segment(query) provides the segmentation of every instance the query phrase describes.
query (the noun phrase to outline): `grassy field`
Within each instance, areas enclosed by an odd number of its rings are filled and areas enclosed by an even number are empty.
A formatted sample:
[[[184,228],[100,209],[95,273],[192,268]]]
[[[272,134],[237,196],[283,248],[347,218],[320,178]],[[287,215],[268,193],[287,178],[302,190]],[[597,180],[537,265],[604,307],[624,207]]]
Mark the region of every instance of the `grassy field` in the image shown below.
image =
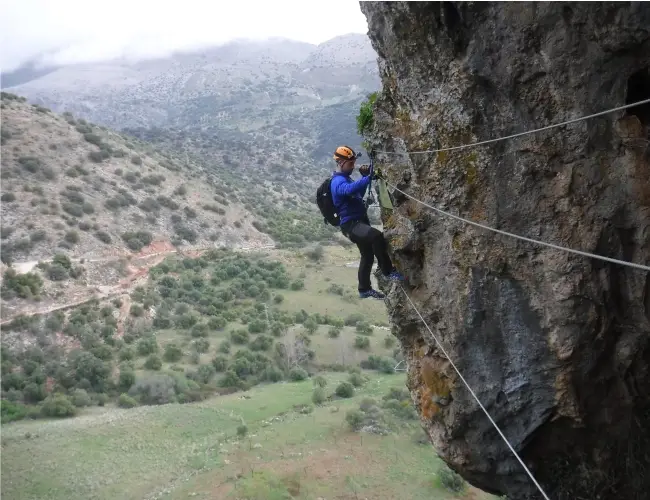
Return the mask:
[[[311,313],[331,314],[340,317],[346,317],[354,313],[361,313],[367,321],[373,324],[388,323],[388,318],[383,301],[358,299],[357,290],[357,268],[345,266],[357,266],[359,261],[359,254],[356,246],[346,247],[334,246],[327,247],[321,261],[316,263],[300,253],[284,250],[269,253],[272,259],[282,261],[294,277],[303,277],[306,289],[299,291],[284,291],[285,300],[282,305],[285,310],[296,312],[304,309]],[[343,287],[346,297],[326,292],[331,285],[339,285]]]
[[[315,351],[317,363],[325,365],[338,363],[347,366],[356,366],[370,354],[390,356],[394,348],[384,346],[384,339],[390,335],[387,312],[383,301],[358,299],[356,292],[357,288],[357,268],[345,266],[358,263],[358,252],[355,247],[344,248],[339,246],[327,247],[321,260],[317,264],[310,260],[302,251],[284,250],[267,252],[270,260],[282,262],[291,276],[304,281],[304,289],[298,291],[282,290],[284,301],[277,307],[281,310],[295,313],[303,310],[311,314],[318,313],[344,319],[353,314],[359,314],[371,325],[382,325],[375,328],[370,340],[370,348],[366,350],[355,349],[353,345],[357,333],[353,327],[343,327],[339,338],[329,338],[327,334],[329,329],[326,325],[320,325],[312,340],[311,348]],[[246,325],[238,321],[228,323],[223,331],[214,330],[209,333],[210,350],[200,355],[199,363],[209,363],[216,353],[216,348],[222,341],[230,339],[230,333],[241,328],[246,329]],[[173,342],[188,350],[192,339],[184,332],[174,328],[157,331],[156,337],[162,351],[167,343]],[[173,365],[186,369],[195,368],[186,357],[181,362],[171,363],[163,363],[164,368],[169,368]],[[344,295],[328,292],[328,288],[334,284],[343,288]],[[296,335],[305,329],[299,325],[294,325],[289,328],[289,333]]]
[[[313,380],[254,385],[263,379],[252,378],[253,388],[225,396],[215,396],[221,372],[200,384],[208,398],[200,402],[120,409],[112,399],[103,407],[82,407],[76,417],[59,420],[26,420],[2,425],[2,494],[6,499],[139,499],[224,498],[257,500],[322,499],[426,499],[469,498],[480,500],[493,498],[467,486],[461,493],[452,493],[443,486],[441,471],[448,471],[429,444],[419,444],[413,436],[423,433],[413,415],[393,426],[390,435],[353,432],[345,418],[347,412],[358,409],[364,398],[374,398],[378,401],[392,388],[405,389],[404,373],[383,374],[366,370],[367,382],[349,399],[329,398],[322,406],[312,406]],[[353,347],[358,334],[354,326],[344,326],[336,339],[328,335],[334,324],[321,324],[308,336],[307,322],[286,325],[286,332],[272,341],[291,342],[306,334],[315,358],[308,363],[309,370],[355,368],[371,354],[393,358],[395,346],[389,330],[383,301],[360,301],[356,296],[356,248],[328,247],[317,264],[302,251],[273,250],[267,259],[283,262],[291,281],[304,281],[302,290],[275,289],[262,301],[275,316],[267,324],[302,311],[343,320],[356,313],[375,327],[366,350]],[[131,361],[111,366],[134,370],[138,380],[171,372],[188,374],[210,365],[215,356],[227,356],[230,363],[262,333],[254,333],[245,345],[234,344],[228,355],[218,351],[219,344],[255,320],[265,322],[265,310],[258,299],[229,300],[227,307],[239,312],[222,329],[209,328],[202,340],[210,341],[208,351],[192,357],[195,340],[189,329],[174,325],[154,330],[159,355],[171,341],[183,348],[183,356],[175,362],[163,362],[160,374],[144,368],[145,355],[137,354]],[[185,284],[200,277],[198,300],[172,299],[173,308],[186,303],[190,312],[207,296],[213,304],[215,295],[236,283],[230,279],[220,281],[216,289],[206,291],[209,280],[220,268],[211,263],[208,269],[194,273],[178,267],[167,274]],[[328,381],[326,395],[331,396],[339,383],[350,376],[346,372],[323,372]],[[160,279],[131,297],[128,307],[161,290]],[[140,344],[137,336],[130,345],[115,346],[114,357]],[[263,355],[271,364],[277,344]],[[136,319],[151,329],[151,318],[140,316]],[[248,434],[239,437],[237,429],[245,423]],[[285,299],[278,304],[274,298],[281,292]],[[378,410],[391,416],[389,407]],[[97,315],[85,323],[101,321]]]
[[[350,432],[345,421],[345,411],[357,407],[363,397],[380,398],[390,387],[404,387],[403,375],[375,375],[352,399],[331,401],[306,415],[295,409],[311,403],[312,381],[255,386],[244,395],[240,393],[185,405],[174,404],[130,409],[94,408],[73,419],[57,421],[23,421],[4,426],[2,436],[2,483],[3,499],[67,499],[241,498],[260,499],[287,498],[313,499],[318,498],[427,499],[464,498],[485,499],[492,497],[470,489],[455,497],[437,485],[436,474],[442,465],[430,446],[416,444],[412,438],[416,425],[401,433],[384,436]],[[347,374],[327,374],[329,394]],[[246,438],[237,437],[237,429],[243,421],[249,427]]]

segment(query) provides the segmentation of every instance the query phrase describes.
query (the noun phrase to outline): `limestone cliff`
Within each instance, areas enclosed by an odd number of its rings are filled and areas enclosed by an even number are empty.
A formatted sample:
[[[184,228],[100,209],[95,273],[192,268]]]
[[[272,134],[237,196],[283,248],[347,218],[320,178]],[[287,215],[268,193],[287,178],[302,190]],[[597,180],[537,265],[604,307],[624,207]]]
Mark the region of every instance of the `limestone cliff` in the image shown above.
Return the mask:
[[[418,198],[453,213],[518,234],[637,263],[650,264],[650,107],[635,108],[556,129],[486,146],[437,154],[407,155],[403,152],[454,146],[533,129],[650,97],[650,5],[642,2],[589,3],[361,2],[377,58],[384,88],[375,105],[374,124],[368,138],[373,148],[401,153],[377,156],[392,182]],[[484,405],[553,499],[646,499],[650,481],[650,278],[645,272],[534,245],[481,230],[444,218],[395,192],[395,211],[384,215],[394,259],[409,281],[404,287]],[[437,347],[397,286],[389,294],[390,316],[408,362],[408,385],[434,447],[444,460],[473,484],[491,492],[507,494],[509,499],[537,498],[534,487]]]

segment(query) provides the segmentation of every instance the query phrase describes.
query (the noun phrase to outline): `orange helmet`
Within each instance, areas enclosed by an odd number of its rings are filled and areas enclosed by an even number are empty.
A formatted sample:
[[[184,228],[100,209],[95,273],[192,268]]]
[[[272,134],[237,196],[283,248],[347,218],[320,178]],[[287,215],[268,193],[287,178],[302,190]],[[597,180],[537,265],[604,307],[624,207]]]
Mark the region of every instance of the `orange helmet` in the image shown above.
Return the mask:
[[[360,154],[356,154],[353,149],[347,146],[339,146],[336,150],[334,154],[334,159],[338,161],[353,160],[362,155]]]

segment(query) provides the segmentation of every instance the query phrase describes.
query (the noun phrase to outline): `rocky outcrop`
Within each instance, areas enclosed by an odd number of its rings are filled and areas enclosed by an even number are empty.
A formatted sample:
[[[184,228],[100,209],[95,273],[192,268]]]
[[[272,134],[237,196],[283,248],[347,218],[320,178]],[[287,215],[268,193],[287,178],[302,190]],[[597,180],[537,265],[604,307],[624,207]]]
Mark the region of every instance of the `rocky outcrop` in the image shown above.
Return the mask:
[[[650,5],[642,3],[534,3],[362,2],[384,87],[375,107],[373,128],[367,140],[377,149],[401,153],[377,156],[391,182],[414,196],[447,211],[507,231],[627,261],[650,264],[650,106],[640,107],[556,129],[481,147],[434,154],[406,155],[405,151],[435,149],[517,133],[650,97]],[[648,273],[507,238],[444,218],[395,192],[395,211],[383,215],[395,261],[408,278],[405,289],[493,418],[553,499],[646,499],[650,481],[650,279]],[[447,362],[398,286],[389,293],[389,308],[395,334],[401,341],[408,364],[408,384],[434,448],[449,465],[477,487],[515,499],[539,498],[534,486]]]

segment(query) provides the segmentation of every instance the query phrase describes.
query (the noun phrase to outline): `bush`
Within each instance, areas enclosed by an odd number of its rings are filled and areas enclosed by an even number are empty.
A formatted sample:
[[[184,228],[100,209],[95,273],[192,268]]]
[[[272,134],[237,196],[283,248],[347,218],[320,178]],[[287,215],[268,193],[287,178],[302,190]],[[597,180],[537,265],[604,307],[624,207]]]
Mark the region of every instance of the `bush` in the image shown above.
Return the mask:
[[[249,348],[254,351],[267,351],[272,348],[273,342],[273,338],[265,335],[261,335],[257,337],[250,343]]]
[[[231,349],[231,345],[229,341],[227,340],[223,340],[218,347],[217,351],[225,354],[229,354]]]
[[[358,335],[358,336],[355,337],[354,346],[355,348],[367,350],[370,346],[370,342],[368,337]]]
[[[132,304],[130,308],[130,315],[136,317],[140,317],[144,315],[144,311],[143,307],[138,304]]]
[[[465,489],[466,483],[464,479],[458,474],[445,465],[443,464],[439,470],[437,475],[440,485],[441,486],[449,491],[456,493],[460,493]]]
[[[195,351],[199,353],[204,353],[208,352],[210,346],[210,342],[206,339],[204,338],[200,338],[192,342],[192,346]]]
[[[363,369],[370,369],[379,371],[383,373],[390,374],[395,372],[394,368],[397,363],[394,359],[391,358],[372,355],[370,355],[367,360],[362,361],[360,364]]]
[[[25,299],[39,296],[44,282],[38,274],[29,272],[23,274],[19,274],[13,269],[9,269],[4,273],[2,286],[0,294],[5,299],[10,299],[16,296]]]
[[[162,367],[162,362],[160,358],[155,354],[151,354],[147,359],[144,365],[145,369],[157,371],[161,369]]]
[[[294,280],[290,285],[291,290],[297,291],[300,290],[304,289],[304,281],[302,280]]]
[[[317,405],[319,405],[323,403],[326,399],[325,390],[321,387],[316,387],[313,392],[312,397],[312,402]]]
[[[364,376],[359,373],[351,373],[348,379],[351,384],[355,387],[360,387],[364,385],[365,381]]]
[[[319,375],[314,378],[313,381],[314,386],[321,388],[325,388],[327,385],[327,381],[324,377]]]
[[[373,331],[373,330],[372,326],[368,323],[364,321],[361,321],[356,324],[356,331],[362,335],[372,335]]]
[[[328,337],[331,338],[337,338],[340,336],[341,330],[340,328],[333,326],[329,328],[328,333]]]
[[[75,244],[79,242],[79,233],[73,230],[71,231],[66,232],[64,239],[67,243]]]
[[[95,233],[95,237],[102,242],[106,244],[110,244],[112,242],[112,238],[111,237],[107,232],[103,231],[98,231]]]
[[[91,405],[91,399],[86,390],[82,389],[75,389],[72,396],[72,401],[75,407],[83,407]]]
[[[47,268],[47,277],[54,281],[62,281],[69,278],[68,270],[60,264],[53,264]]]
[[[26,170],[31,173],[36,173],[43,165],[39,158],[28,156],[18,157],[18,163]]]
[[[198,234],[195,230],[183,223],[179,223],[174,225],[174,230],[177,235],[180,239],[185,240],[191,243],[195,243],[198,238]]]
[[[295,367],[290,370],[289,375],[290,380],[295,381],[302,381],[308,378],[308,374],[303,368],[299,367]]]
[[[163,357],[165,361],[170,362],[176,362],[181,360],[183,354],[181,349],[174,343],[170,343],[165,346]]]
[[[212,361],[212,364],[216,372],[224,372],[226,369],[228,365],[228,358],[224,356],[218,355],[220,356],[215,356]]]
[[[365,418],[364,413],[359,410],[352,410],[347,412],[345,417],[346,421],[350,427],[352,431],[357,431],[361,429],[363,425]]]
[[[147,337],[140,340],[137,345],[137,351],[140,356],[144,356],[152,354],[158,352],[159,348],[155,337]]]
[[[123,391],[128,391],[132,387],[136,380],[135,372],[130,369],[124,368],[120,369],[119,382],[119,389]]]
[[[237,436],[240,437],[244,437],[246,436],[248,432],[248,428],[246,424],[242,423],[237,428]]]
[[[151,374],[138,379],[128,392],[129,396],[134,397],[138,397],[142,404],[155,404],[153,405],[165,404],[176,401],[175,382],[169,375],[161,374]]]
[[[44,417],[61,418],[74,416],[77,410],[69,398],[62,394],[54,394],[46,398],[41,408],[41,413]]]
[[[137,406],[138,404],[136,400],[132,397],[127,394],[123,393],[119,396],[118,401],[118,406],[121,408],[132,408]]]
[[[304,327],[308,333],[308,334],[312,335],[316,332],[318,328],[318,323],[312,318],[310,318],[304,322]]]
[[[8,192],[7,193],[3,193],[0,197],[0,201],[5,202],[12,202],[16,200],[16,197],[14,193]]]
[[[92,144],[97,146],[101,146],[102,142],[102,141],[101,137],[94,133],[85,133],[84,135],[84,139],[88,142]]]
[[[316,247],[309,251],[307,253],[308,258],[315,262],[318,262],[323,258],[324,254],[324,249],[322,245],[317,245]]]
[[[246,330],[241,329],[231,332],[231,340],[234,344],[238,344],[243,345],[247,343],[249,339],[250,333]]]
[[[16,403],[8,401],[3,399],[4,400],[0,400],[0,405],[1,423],[5,424],[13,421],[20,420],[26,417],[28,413],[28,408],[24,405],[20,403]]]
[[[358,313],[354,313],[350,315],[345,319],[345,325],[350,326],[356,326],[358,322],[364,321],[364,317],[362,314]]]
[[[350,398],[354,396],[354,387],[351,383],[347,382],[341,382],[337,387],[335,391],[336,395],[342,398]]]
[[[131,163],[135,165],[141,165],[142,163],[142,159],[137,155],[133,155],[131,158]]]
[[[366,100],[362,102],[359,112],[356,118],[357,128],[357,132],[362,136],[371,130],[374,120],[373,106],[378,96],[378,92],[374,92],[369,94]]]
[[[135,232],[124,232],[121,236],[131,250],[138,251],[142,249],[142,247],[149,245],[153,241],[153,236],[150,232],[146,231],[139,231]]]
[[[396,341],[395,337],[394,337],[391,335],[387,335],[384,339],[384,347],[387,348],[391,348],[395,345]]]

